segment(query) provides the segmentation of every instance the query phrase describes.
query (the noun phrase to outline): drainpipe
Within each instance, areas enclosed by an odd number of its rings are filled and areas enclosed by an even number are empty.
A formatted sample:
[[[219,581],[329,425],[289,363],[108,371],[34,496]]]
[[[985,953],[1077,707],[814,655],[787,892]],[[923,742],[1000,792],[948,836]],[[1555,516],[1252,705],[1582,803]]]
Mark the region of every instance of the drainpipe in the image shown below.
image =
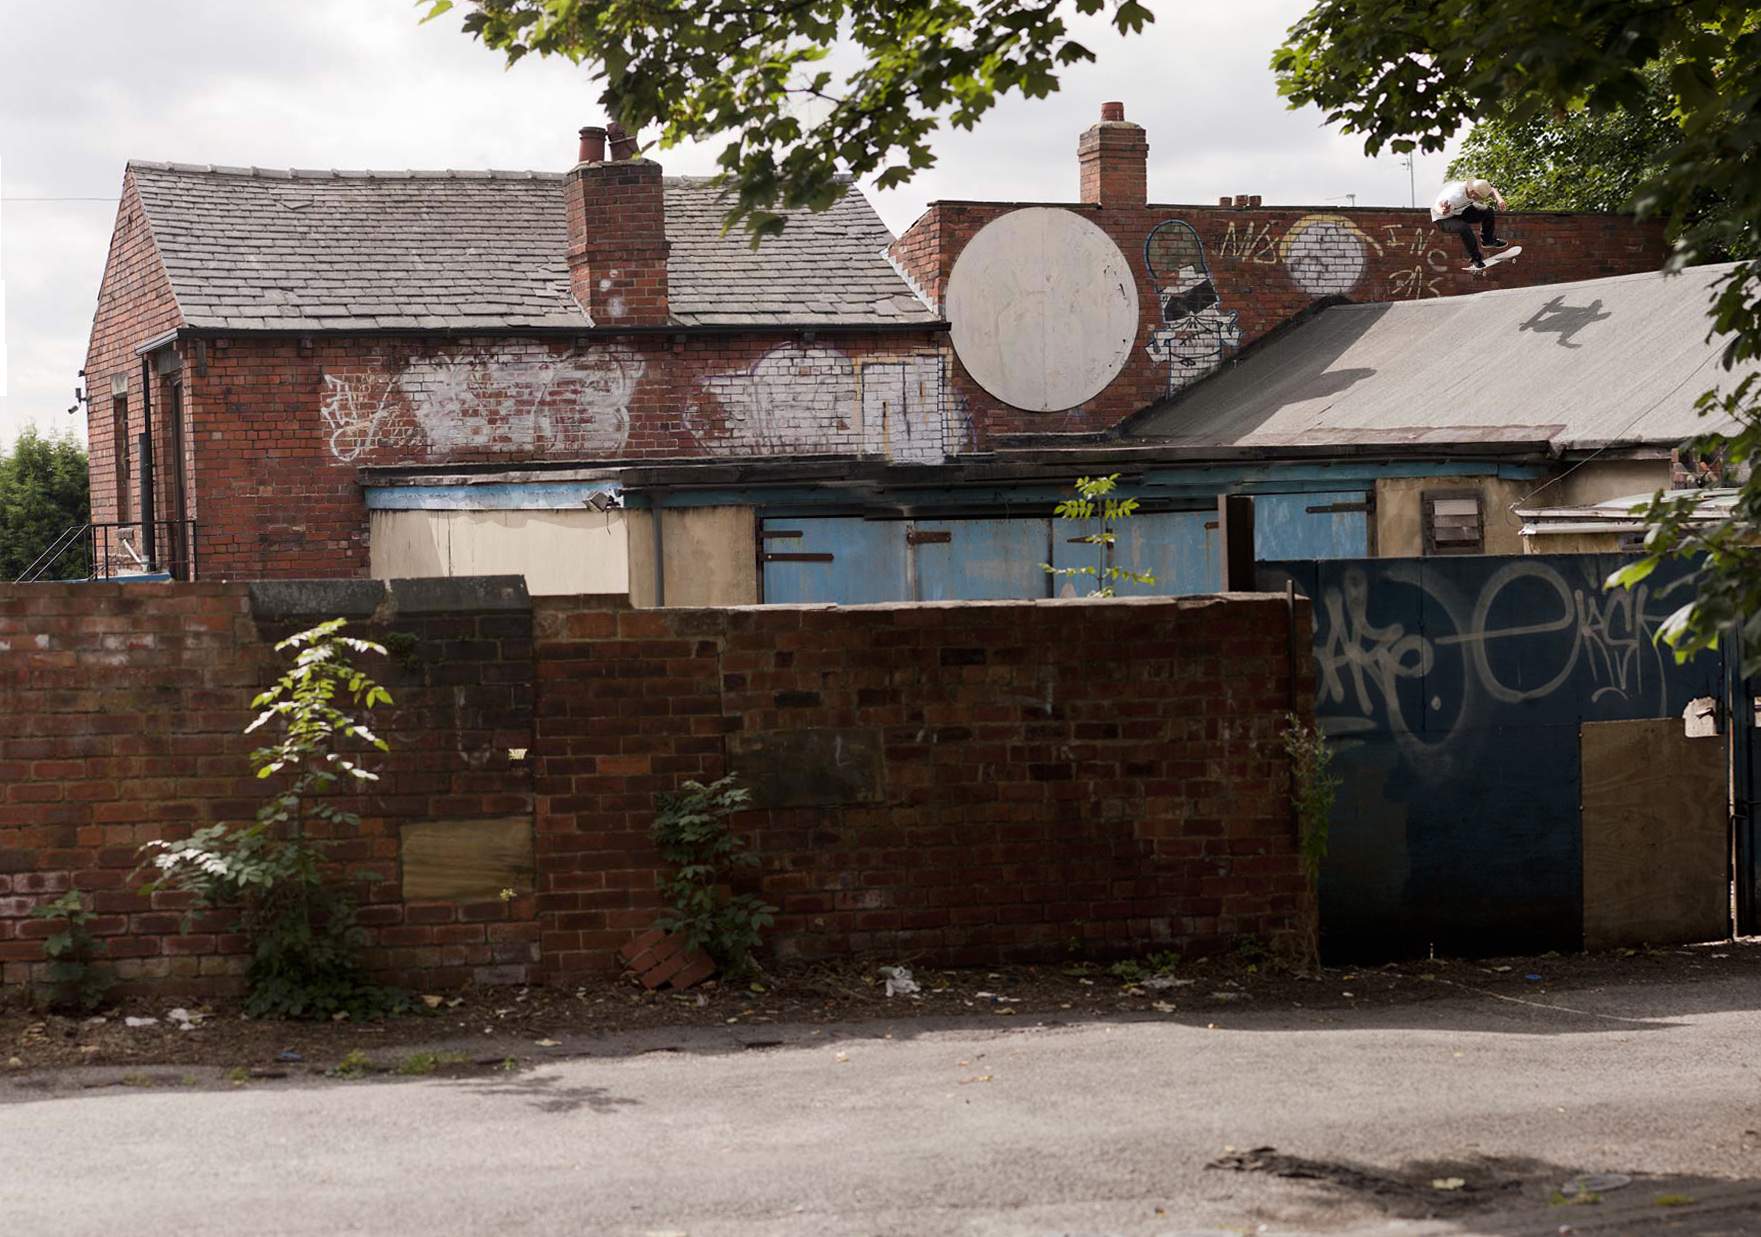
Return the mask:
[[[156,541],[156,518],[152,440],[152,364],[150,356],[143,355],[141,362],[142,419],[143,431],[139,436],[139,453],[140,517],[142,528],[144,553],[149,571],[157,570]]]
[[[664,539],[662,527],[662,514],[661,495],[657,492],[651,492],[650,499],[653,566],[654,606],[665,607]]]

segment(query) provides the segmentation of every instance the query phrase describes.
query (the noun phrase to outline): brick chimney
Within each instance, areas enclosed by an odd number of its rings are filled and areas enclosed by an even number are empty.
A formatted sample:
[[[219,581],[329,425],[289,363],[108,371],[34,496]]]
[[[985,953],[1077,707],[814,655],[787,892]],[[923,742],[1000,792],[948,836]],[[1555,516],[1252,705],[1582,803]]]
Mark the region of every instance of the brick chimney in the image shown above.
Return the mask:
[[[669,322],[667,272],[668,244],[666,237],[661,165],[651,160],[634,157],[636,141],[614,122],[604,128],[593,126],[580,129],[579,163],[566,175],[565,187],[568,233],[568,263],[573,294],[597,327],[662,327]],[[612,159],[605,158],[608,138]]]
[[[1081,202],[1116,208],[1143,207],[1147,202],[1147,138],[1141,126],[1125,120],[1123,102],[1103,103],[1101,121],[1084,132],[1079,139],[1080,197]]]

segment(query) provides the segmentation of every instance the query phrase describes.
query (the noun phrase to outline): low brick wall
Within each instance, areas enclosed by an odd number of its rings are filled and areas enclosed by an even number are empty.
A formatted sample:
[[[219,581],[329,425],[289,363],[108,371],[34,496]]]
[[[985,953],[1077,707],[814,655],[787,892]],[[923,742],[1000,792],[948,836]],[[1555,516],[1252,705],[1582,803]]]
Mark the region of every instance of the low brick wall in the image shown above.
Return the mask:
[[[654,918],[652,853],[646,842],[653,791],[742,769],[772,804],[746,817],[764,860],[761,889],[782,911],[769,943],[782,962],[870,951],[957,964],[1064,958],[1072,940],[1089,953],[1118,956],[1145,948],[1218,949],[1242,933],[1273,940],[1297,928],[1309,908],[1293,837],[1280,732],[1289,694],[1289,621],[1282,596],[700,610],[582,609],[580,599],[538,602],[540,908],[546,963],[562,971],[601,968],[609,951]],[[1303,656],[1297,692],[1305,710],[1313,685]],[[1306,607],[1294,648],[1308,649]]]
[[[752,883],[782,910],[766,948],[779,964],[861,952],[955,964],[1065,958],[1073,940],[1090,956],[1222,948],[1241,933],[1277,942],[1315,913],[1295,849],[1280,731],[1291,692],[1306,714],[1313,694],[1308,659],[1288,652],[1308,649],[1308,607],[1272,596],[640,611],[595,598],[527,599],[517,580],[0,587],[0,779],[0,982],[25,984],[40,961],[45,924],[27,916],[40,899],[73,887],[90,893],[101,935],[126,979],[169,993],[200,995],[236,985],[242,944],[219,917],[180,934],[178,907],[130,888],[140,844],[217,820],[249,820],[264,788],[250,773],[249,696],[280,673],[275,639],[333,614],[393,649],[374,670],[396,698],[380,722],[393,748],[339,858],[377,874],[361,887],[374,967],[427,990],[470,983],[565,981],[616,969],[615,950],[656,916],[653,792],[735,771],[756,789],[761,806],[739,818],[763,859]]]
[[[26,982],[50,925],[27,915],[38,900],[78,888],[100,917],[92,924],[123,979],[192,997],[233,988],[244,967],[243,943],[223,916],[200,916],[184,934],[180,901],[172,895],[144,896],[135,889],[140,845],[219,821],[250,822],[266,790],[248,761],[261,736],[241,733],[254,716],[249,700],[288,664],[272,644],[321,618],[348,616],[351,632],[391,641],[395,656],[369,669],[395,697],[377,720],[391,746],[372,794],[350,804],[363,815],[359,832],[333,851],[349,870],[376,874],[359,885],[375,969],[424,988],[470,982],[517,982],[535,976],[537,929],[532,898],[405,903],[400,880],[400,831],[408,822],[531,815],[531,768],[508,761],[507,748],[531,746],[531,613],[523,588],[471,587],[482,582],[403,581],[394,593],[375,581],[310,584],[57,584],[0,587],[0,975],[6,985]]]

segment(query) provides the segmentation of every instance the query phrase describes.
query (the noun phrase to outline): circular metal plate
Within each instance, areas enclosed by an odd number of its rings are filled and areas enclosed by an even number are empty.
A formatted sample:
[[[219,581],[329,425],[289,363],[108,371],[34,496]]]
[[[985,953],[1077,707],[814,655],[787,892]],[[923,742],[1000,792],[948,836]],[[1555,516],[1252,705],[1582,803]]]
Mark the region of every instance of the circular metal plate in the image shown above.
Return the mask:
[[[1104,231],[1077,213],[1055,208],[1026,208],[1006,214],[982,228],[964,248],[950,275],[945,303],[954,349],[971,377],[997,399],[1024,410],[1048,412],[1072,408],[1098,395],[1125,367],[1138,332],[1140,316],[1137,286],[1126,258]]]

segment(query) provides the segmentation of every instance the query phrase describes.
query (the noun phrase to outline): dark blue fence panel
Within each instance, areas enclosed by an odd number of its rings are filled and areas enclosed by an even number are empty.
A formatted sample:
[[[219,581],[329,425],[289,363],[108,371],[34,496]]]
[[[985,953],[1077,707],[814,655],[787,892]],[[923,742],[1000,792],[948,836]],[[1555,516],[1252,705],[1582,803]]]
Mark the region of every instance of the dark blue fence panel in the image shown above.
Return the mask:
[[[1709,654],[1681,666],[1652,637],[1679,602],[1681,570],[1665,569],[1639,588],[1608,592],[1600,584],[1626,557],[1549,556],[1342,560],[1261,565],[1261,586],[1281,589],[1289,578],[1315,605],[1316,717],[1335,745],[1341,787],[1321,883],[1322,951],[1330,960],[1363,961],[1412,956],[1431,949],[1469,956],[1582,948],[1582,866],[1579,727],[1582,722],[1678,717],[1690,698],[1723,695],[1723,659]]]

